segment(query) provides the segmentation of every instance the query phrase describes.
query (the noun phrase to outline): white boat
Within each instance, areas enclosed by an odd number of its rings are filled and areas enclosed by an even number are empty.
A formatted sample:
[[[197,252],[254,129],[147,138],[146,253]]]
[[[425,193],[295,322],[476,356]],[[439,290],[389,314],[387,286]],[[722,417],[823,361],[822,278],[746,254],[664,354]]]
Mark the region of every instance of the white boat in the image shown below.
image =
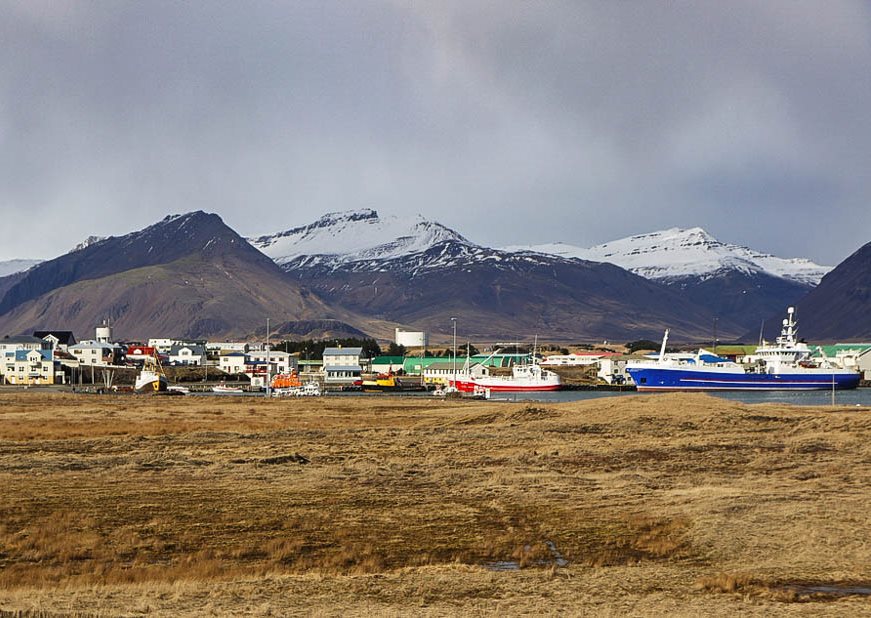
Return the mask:
[[[187,387],[179,385],[170,385],[167,389],[168,392],[175,392],[183,394],[189,394],[191,390]]]
[[[228,386],[224,384],[212,386],[212,392],[216,393],[227,394],[238,394],[243,393],[243,388],[239,387]]]
[[[167,391],[168,385],[168,381],[156,356],[145,357],[143,365],[135,380],[134,387],[134,391],[139,393],[158,392],[163,392]]]
[[[488,375],[476,376],[472,374],[468,355],[462,371],[457,373],[456,379],[449,382],[449,386],[455,386],[460,392],[478,395],[488,394],[492,392],[524,392],[553,391],[561,389],[561,380],[558,374],[542,367],[537,358],[535,351],[537,344],[537,338],[528,362],[514,364],[511,368],[511,376],[496,376]],[[498,348],[483,363],[499,353]]]

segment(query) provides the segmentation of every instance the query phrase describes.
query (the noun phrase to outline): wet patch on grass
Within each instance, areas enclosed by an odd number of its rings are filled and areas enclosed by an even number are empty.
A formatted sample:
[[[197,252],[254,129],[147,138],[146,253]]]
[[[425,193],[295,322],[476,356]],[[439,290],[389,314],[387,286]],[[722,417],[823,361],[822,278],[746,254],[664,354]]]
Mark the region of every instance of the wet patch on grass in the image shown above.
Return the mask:
[[[856,582],[818,581],[802,580],[769,582],[746,575],[721,573],[711,577],[703,578],[697,582],[697,588],[705,592],[716,593],[733,593],[746,594],[781,602],[803,603],[808,602],[830,602],[849,597],[871,597],[871,581]]]

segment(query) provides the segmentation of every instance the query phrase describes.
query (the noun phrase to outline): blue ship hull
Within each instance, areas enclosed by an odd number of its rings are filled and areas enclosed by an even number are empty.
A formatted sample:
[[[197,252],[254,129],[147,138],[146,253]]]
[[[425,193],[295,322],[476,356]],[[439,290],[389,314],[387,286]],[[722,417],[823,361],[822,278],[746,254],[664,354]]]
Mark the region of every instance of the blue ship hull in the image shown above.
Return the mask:
[[[776,374],[756,373],[729,373],[688,370],[684,368],[652,367],[648,368],[628,368],[627,372],[631,375],[638,391],[697,390],[831,390],[834,386],[835,390],[855,389],[861,380],[858,372],[845,373],[817,372]]]

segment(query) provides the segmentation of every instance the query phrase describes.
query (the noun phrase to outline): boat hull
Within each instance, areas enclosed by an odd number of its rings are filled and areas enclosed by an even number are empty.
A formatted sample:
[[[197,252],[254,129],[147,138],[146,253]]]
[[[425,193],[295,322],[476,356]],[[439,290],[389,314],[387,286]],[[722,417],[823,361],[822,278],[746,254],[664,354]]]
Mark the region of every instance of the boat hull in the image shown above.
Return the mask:
[[[856,372],[793,372],[776,374],[762,373],[734,373],[695,371],[683,369],[650,367],[652,368],[626,368],[632,378],[638,391],[693,391],[716,390],[775,390],[779,391],[818,390],[844,390],[857,388],[861,376]]]
[[[166,392],[168,389],[168,383],[167,379],[164,375],[146,371],[142,371],[136,379],[134,387],[134,391],[138,393]]]
[[[508,381],[501,383],[493,380],[489,381],[469,381],[457,380],[456,385],[457,390],[464,393],[471,393],[481,389],[487,389],[491,392],[542,392],[559,390],[561,387],[561,383],[546,383],[534,384],[511,383]]]

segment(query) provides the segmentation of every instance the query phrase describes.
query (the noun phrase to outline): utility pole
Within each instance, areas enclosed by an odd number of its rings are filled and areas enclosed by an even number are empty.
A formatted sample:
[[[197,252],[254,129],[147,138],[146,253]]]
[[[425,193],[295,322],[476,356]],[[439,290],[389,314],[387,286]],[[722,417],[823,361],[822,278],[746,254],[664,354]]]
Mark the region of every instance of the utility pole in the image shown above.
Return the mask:
[[[270,397],[270,376],[271,372],[270,357],[270,320],[271,319],[267,318],[266,329],[266,394],[267,398]]]
[[[713,317],[713,352],[716,356],[717,352],[717,341],[718,343],[717,334],[717,327],[718,317]]]

